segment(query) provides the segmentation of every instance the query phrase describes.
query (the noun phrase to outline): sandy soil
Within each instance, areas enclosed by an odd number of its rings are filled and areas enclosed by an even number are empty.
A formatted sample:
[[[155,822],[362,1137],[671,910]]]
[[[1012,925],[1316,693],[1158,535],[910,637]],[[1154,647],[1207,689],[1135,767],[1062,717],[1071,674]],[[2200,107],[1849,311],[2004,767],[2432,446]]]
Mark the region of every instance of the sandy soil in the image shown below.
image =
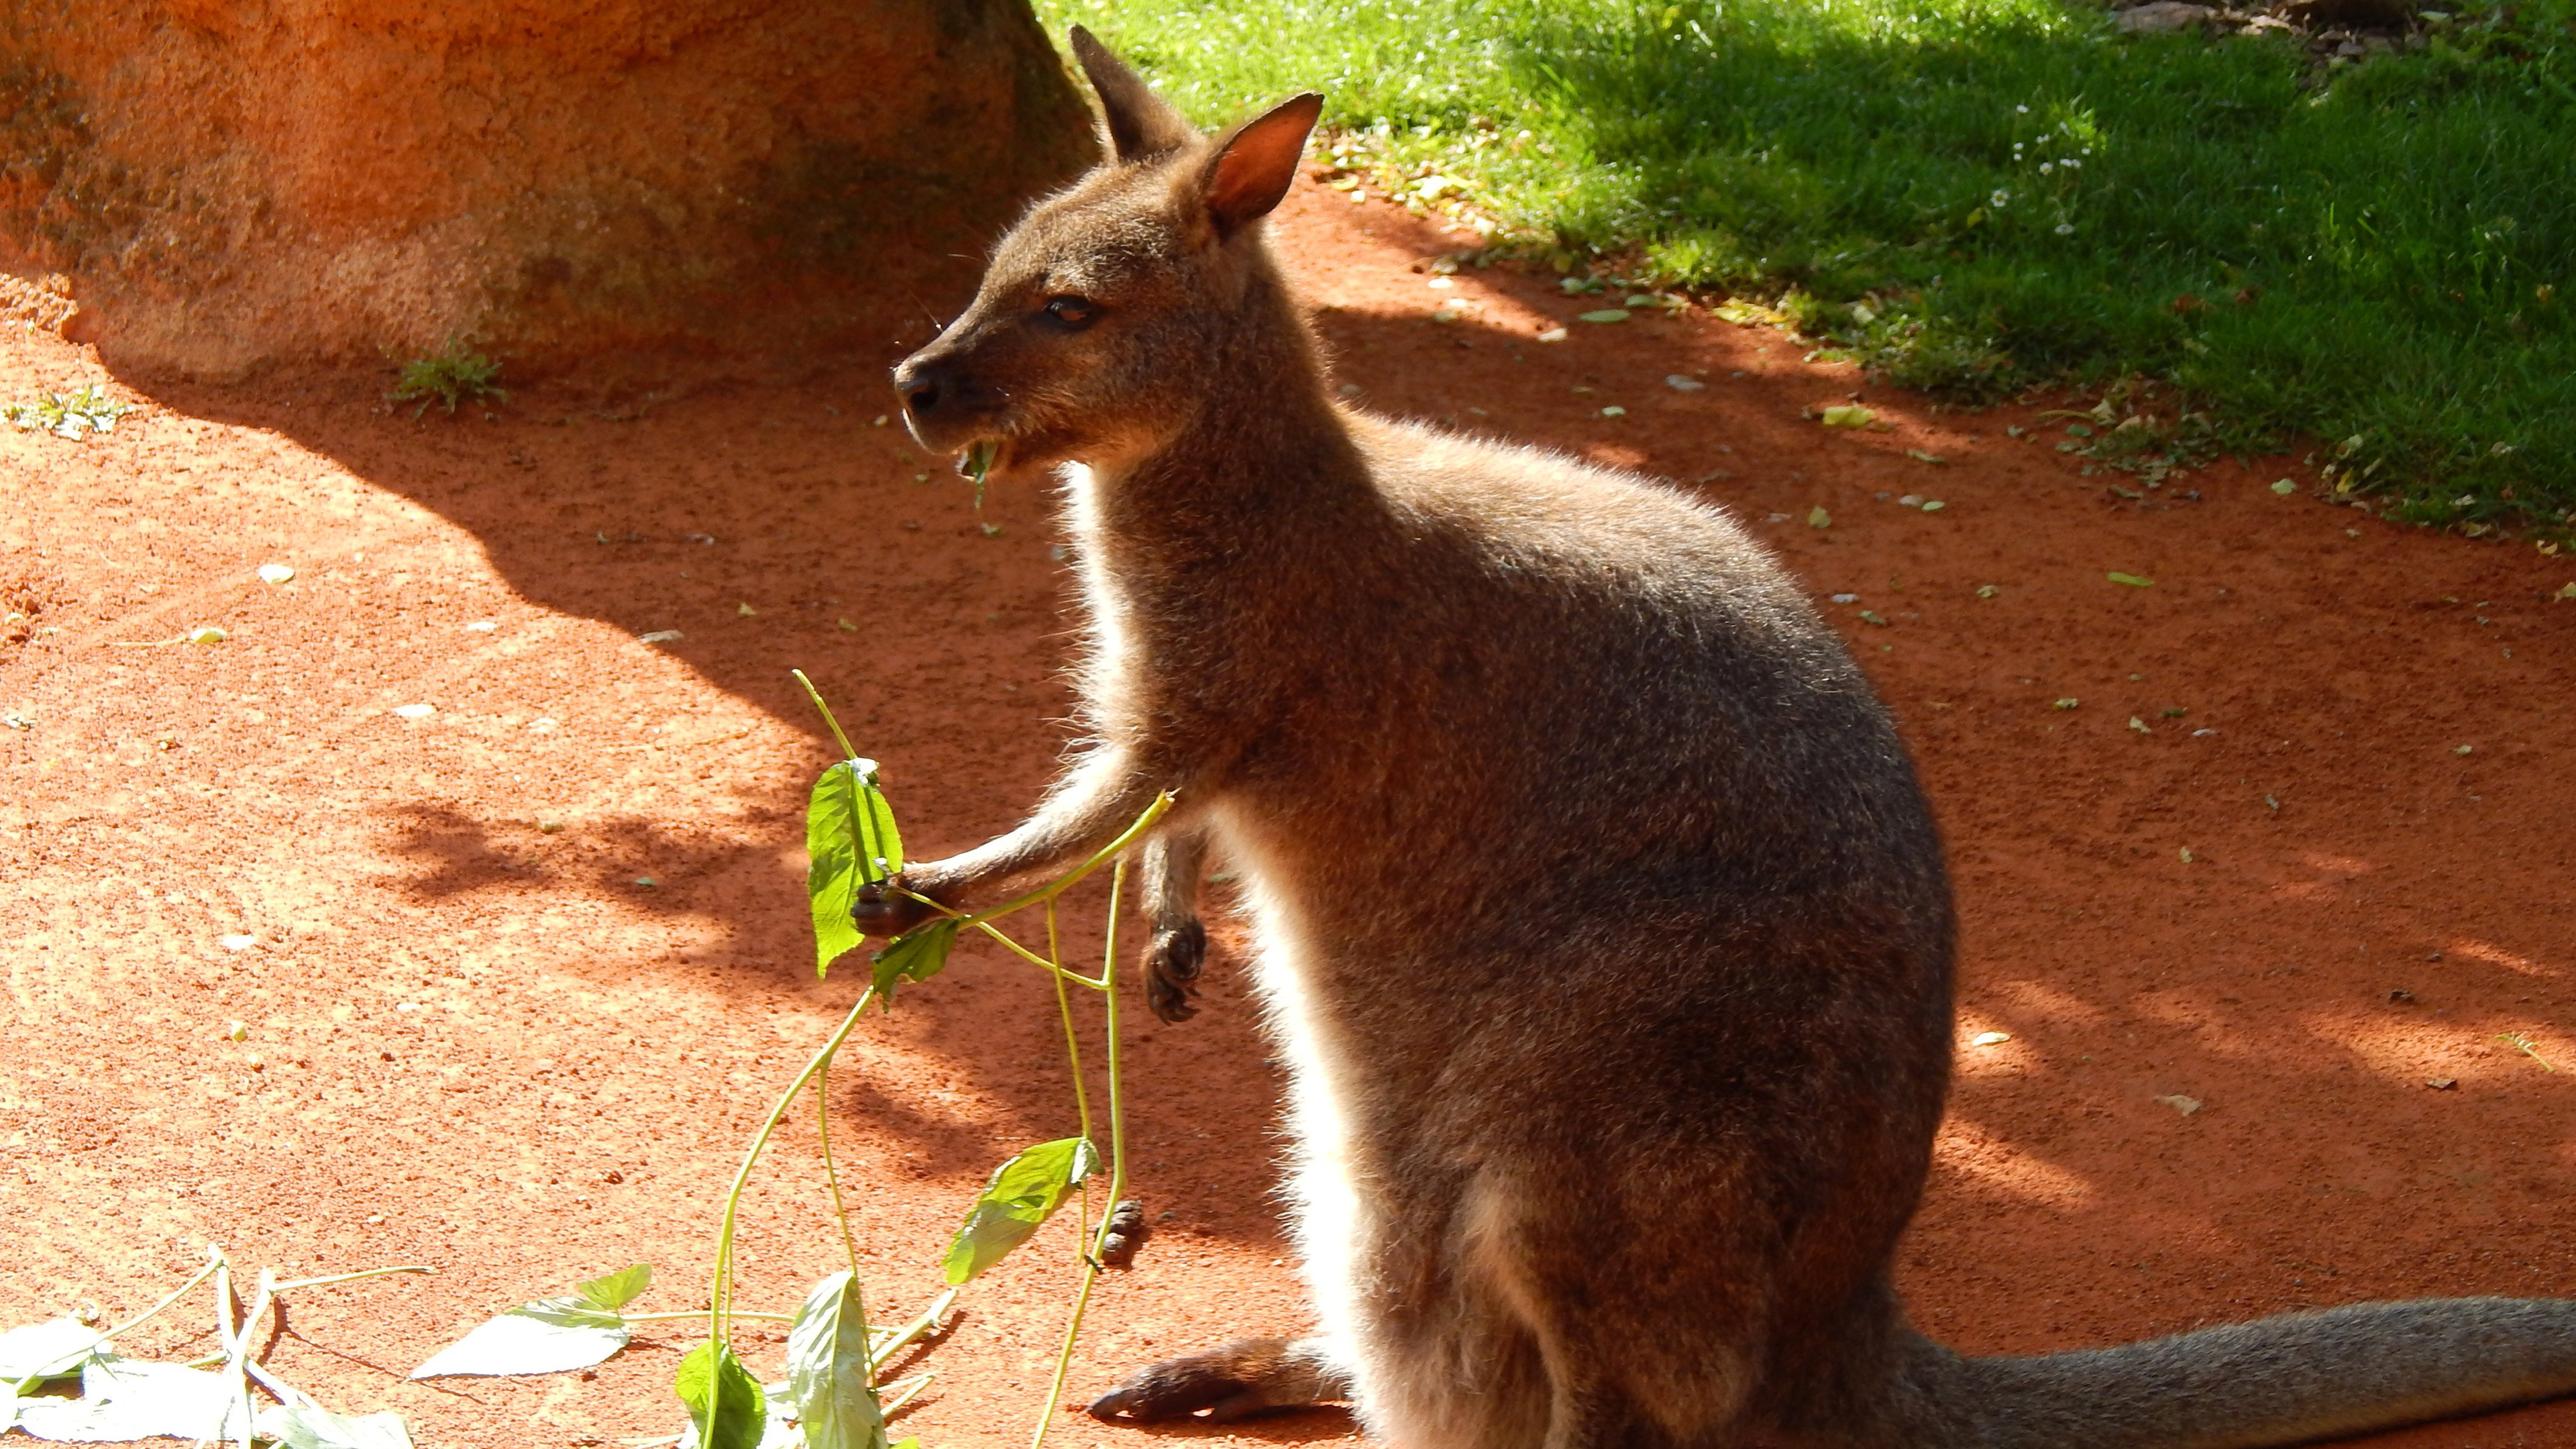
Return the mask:
[[[1061,741],[1064,580],[1042,497],[1001,487],[980,535],[960,483],[888,425],[882,373],[869,366],[793,388],[714,387],[612,410],[531,389],[492,422],[387,411],[377,378],[121,393],[142,409],[104,440],[0,432],[0,586],[41,607],[0,656],[0,921],[10,1045],[0,1065],[0,1325],[79,1306],[135,1311],[221,1242],[241,1262],[306,1273],[409,1261],[439,1272],[300,1295],[269,1362],[343,1411],[400,1408],[425,1447],[583,1445],[674,1431],[679,1324],[584,1376],[404,1383],[402,1372],[486,1314],[637,1259],[665,1275],[639,1309],[699,1305],[723,1183],[767,1101],[856,995],[851,972],[814,980],[801,894],[801,800],[828,750],[786,671],[808,669],[885,772],[918,856],[1004,829],[1039,791]],[[1452,244],[1399,214],[1301,186],[1280,228],[1349,380],[1371,403],[1680,477],[1745,513],[1806,579],[1902,717],[1949,830],[1965,924],[1959,1087],[1902,1283],[1926,1328],[1973,1352],[2097,1344],[2305,1305],[2451,1293],[2576,1294],[2576,923],[2568,821],[2576,817],[2576,603],[2550,602],[2576,561],[2397,528],[2268,487],[2295,459],[2225,463],[2131,502],[2081,473],[2027,409],[1947,414],[1802,359],[1780,334],[1688,315],[1533,337],[1582,309],[1548,279],[1468,272],[1443,290],[1407,264]],[[1229,962],[1196,1022],[1130,1027],[1134,1151],[1157,1234],[1097,1301],[1071,1390],[1093,1392],[1140,1359],[1303,1320],[1273,1212],[1276,1078]],[[1050,992],[995,950],[967,946],[951,971],[860,1031],[832,1088],[835,1143],[856,1177],[868,1288],[893,1305],[929,1296],[948,1229],[1000,1155],[1071,1128]],[[959,1327],[924,1358],[942,1377],[902,1426],[935,1449],[1023,1442],[1070,1293],[1068,1228],[970,1289]],[[780,1307],[833,1264],[809,1117],[787,1132],[746,1213],[744,1304]],[[1348,1417],[1319,1411],[1225,1432],[1056,1421],[1068,1449],[1193,1437],[1240,1444],[1350,1440]],[[2576,1445],[2576,1403],[2396,1436],[2408,1446]],[[0,335],[0,398],[106,375],[55,335]],[[131,1336],[129,1351],[192,1357],[209,1342],[202,1303]],[[1827,431],[1801,410],[1863,392],[1894,431]],[[208,623],[225,643],[144,647]]]

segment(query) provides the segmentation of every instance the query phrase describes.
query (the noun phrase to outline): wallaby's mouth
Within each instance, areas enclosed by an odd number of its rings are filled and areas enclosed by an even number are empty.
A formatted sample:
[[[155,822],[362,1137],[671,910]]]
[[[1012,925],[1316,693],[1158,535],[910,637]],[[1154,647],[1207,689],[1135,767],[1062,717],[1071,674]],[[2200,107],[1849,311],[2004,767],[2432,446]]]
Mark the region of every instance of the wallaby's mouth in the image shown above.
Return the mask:
[[[975,486],[979,500],[983,486],[988,476],[1007,462],[1008,439],[987,437],[977,439],[967,445],[958,455],[955,466],[958,474],[971,480]]]

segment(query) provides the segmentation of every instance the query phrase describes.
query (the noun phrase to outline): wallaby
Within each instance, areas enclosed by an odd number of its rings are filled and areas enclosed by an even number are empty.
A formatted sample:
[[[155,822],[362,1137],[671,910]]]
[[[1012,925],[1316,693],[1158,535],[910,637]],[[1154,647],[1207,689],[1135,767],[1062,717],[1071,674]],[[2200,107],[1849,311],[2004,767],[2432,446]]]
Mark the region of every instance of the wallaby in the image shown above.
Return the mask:
[[[1109,161],[1032,209],[998,245],[971,308],[894,373],[913,434],[938,451],[997,444],[1001,469],[1059,476],[1091,632],[1078,683],[1089,742],[1028,823],[973,851],[911,869],[857,912],[878,933],[924,917],[911,892],[960,907],[1105,846],[1163,790],[1178,797],[1148,852],[1150,1004],[1167,1020],[1185,1016],[1205,945],[1192,902],[1207,847],[1237,870],[1257,945],[1255,978],[1291,1079],[1294,1229],[1323,1326],[1313,1339],[1248,1341],[1145,1369],[1091,1407],[1136,1420],[1347,1399],[1369,1432],[1402,1449],[1719,1449],[1723,1446],[2239,1446],[2298,1443],[2576,1391],[2576,1302],[2462,1299],[2354,1306],[2043,1358],[1964,1359],[1911,1331],[1890,1286],[1890,1258],[1923,1187],[1951,1060],[1953,911],[1933,817],[1887,711],[1783,567],[1721,510],[1638,476],[1370,415],[1333,401],[1317,346],[1260,225],[1290,187],[1322,98],[1303,94],[1211,141],[1080,28],[1070,39],[1103,107]]]

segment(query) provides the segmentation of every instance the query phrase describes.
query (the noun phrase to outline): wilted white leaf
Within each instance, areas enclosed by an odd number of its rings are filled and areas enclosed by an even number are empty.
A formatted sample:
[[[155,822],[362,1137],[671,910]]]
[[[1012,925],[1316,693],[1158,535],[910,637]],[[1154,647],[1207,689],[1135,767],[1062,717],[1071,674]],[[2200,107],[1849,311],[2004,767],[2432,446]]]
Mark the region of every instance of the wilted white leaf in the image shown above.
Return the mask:
[[[1971,1045],[1988,1046],[2003,1044],[2012,1040],[2011,1034],[2000,1031],[1986,1031],[1978,1034],[1971,1039]]]
[[[264,1409],[257,1417],[260,1434],[276,1439],[288,1449],[415,1449],[400,1414],[388,1411],[360,1417],[336,1415],[313,1406]]]
[[[580,1298],[544,1299],[514,1308],[486,1322],[412,1371],[410,1379],[452,1375],[537,1375],[588,1367],[606,1360],[626,1345],[630,1333],[622,1316],[601,1310]]]
[[[278,562],[261,565],[257,570],[257,575],[265,584],[278,585],[292,580],[296,575],[296,571],[290,566]]]
[[[92,1360],[82,1369],[83,1396],[76,1400],[44,1398],[19,1400],[17,1427],[39,1438],[63,1442],[110,1443],[156,1437],[221,1439],[233,1433],[232,1413],[237,1406],[232,1385],[223,1375],[182,1366],[103,1356]]]
[[[96,1330],[72,1318],[66,1317],[0,1332],[0,1384],[29,1384],[76,1373],[87,1359],[107,1346]]]
[[[435,713],[434,706],[424,703],[414,703],[395,707],[391,712],[404,719],[417,720],[429,717]]]
[[[2156,1101],[2173,1109],[2183,1116],[2187,1117],[2202,1109],[2203,1104],[2198,1100],[2182,1094],[2169,1094],[2156,1097]]]

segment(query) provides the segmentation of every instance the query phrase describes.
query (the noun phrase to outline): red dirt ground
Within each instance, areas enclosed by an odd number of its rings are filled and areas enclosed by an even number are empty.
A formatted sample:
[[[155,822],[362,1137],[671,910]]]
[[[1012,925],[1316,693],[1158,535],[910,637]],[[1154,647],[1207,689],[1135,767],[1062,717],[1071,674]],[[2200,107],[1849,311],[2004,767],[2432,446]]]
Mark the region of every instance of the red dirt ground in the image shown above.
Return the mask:
[[[722,1186],[768,1100],[856,995],[855,969],[815,982],[801,896],[803,792],[829,751],[786,671],[808,669],[884,773],[921,857],[1005,829],[1041,789],[1061,740],[1064,583],[1042,497],[1001,486],[981,537],[961,484],[889,426],[882,373],[864,366],[798,387],[714,386],[616,411],[533,388],[489,423],[387,411],[373,379],[123,394],[142,408],[105,440],[0,434],[0,580],[39,602],[25,642],[1,644],[0,878],[10,1046],[0,1070],[0,1325],[96,1303],[121,1317],[175,1283],[213,1242],[295,1274],[417,1261],[439,1272],[301,1294],[269,1362],[340,1410],[401,1409],[425,1447],[583,1445],[673,1432],[677,1323],[587,1376],[405,1383],[400,1374],[484,1315],[636,1259],[664,1275],[639,1310],[700,1304]],[[1438,290],[1406,264],[1452,243],[1398,213],[1301,186],[1280,229],[1349,379],[1372,403],[1690,479],[1751,518],[1823,600],[1904,721],[1948,828],[1965,922],[1960,1082],[1902,1282],[1924,1327],[1971,1352],[2091,1345],[2306,1305],[2435,1293],[2576,1294],[2576,908],[2570,901],[2576,603],[2551,602],[2576,560],[2412,531],[2269,489],[2289,459],[2222,464],[2133,503],[2083,475],[2026,408],[1963,415],[1867,389],[1894,432],[1827,431],[1800,411],[1864,389],[1774,333],[1689,315],[1531,338],[1579,309],[1544,278],[1473,272]],[[1222,963],[1198,1021],[1130,1028],[1133,1151],[1157,1234],[1097,1300],[1068,1396],[1091,1393],[1141,1359],[1303,1319],[1272,1209],[1276,1081],[1240,983]],[[976,946],[853,1040],[830,1097],[874,1299],[904,1307],[931,1294],[947,1230],[1000,1155],[1072,1128],[1052,1002],[1036,973]],[[1061,1225],[965,1295],[961,1325],[924,1358],[942,1377],[901,1425],[935,1449],[1024,1441],[1068,1300],[1070,1231]],[[786,1132],[746,1211],[744,1305],[780,1308],[834,1263],[808,1116]],[[1111,1428],[1059,1412],[1057,1444],[1118,1449],[1172,1436],[1246,1445],[1351,1440],[1348,1417],[1321,1411],[1239,1428]],[[2406,1446],[2576,1445],[2574,1402],[2391,1437]],[[14,327],[0,341],[0,400],[104,374],[58,336]],[[203,1300],[129,1337],[128,1352],[193,1357],[209,1343]],[[221,645],[137,647],[203,623],[230,631]],[[2523,1032],[2556,1072],[2496,1039]]]

